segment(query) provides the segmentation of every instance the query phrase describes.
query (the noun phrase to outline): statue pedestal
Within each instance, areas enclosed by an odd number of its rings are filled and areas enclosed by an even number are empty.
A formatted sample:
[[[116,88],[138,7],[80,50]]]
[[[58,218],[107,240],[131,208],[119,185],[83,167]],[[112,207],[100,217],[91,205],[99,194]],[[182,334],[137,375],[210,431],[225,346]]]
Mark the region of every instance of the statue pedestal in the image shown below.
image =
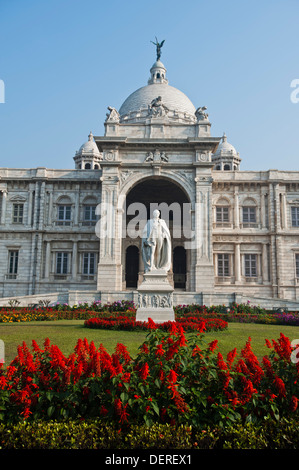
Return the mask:
[[[156,323],[161,323],[169,321],[175,321],[173,306],[173,288],[168,280],[167,271],[155,269],[144,274],[144,279],[138,289],[138,306],[136,316],[136,321],[146,321],[150,318]]]

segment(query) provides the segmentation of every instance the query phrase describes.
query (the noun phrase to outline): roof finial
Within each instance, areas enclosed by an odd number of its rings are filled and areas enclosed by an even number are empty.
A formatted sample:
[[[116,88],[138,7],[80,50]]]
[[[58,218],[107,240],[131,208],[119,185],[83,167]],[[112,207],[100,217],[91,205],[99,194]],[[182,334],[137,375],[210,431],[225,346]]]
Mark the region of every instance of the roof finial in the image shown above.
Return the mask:
[[[151,41],[156,47],[156,51],[157,57],[156,59],[157,61],[160,60],[161,54],[161,49],[165,41],[164,39],[160,44],[158,41],[157,37],[154,38],[156,38],[156,42]]]
[[[224,131],[222,139],[224,143],[225,142],[227,141],[227,137]]]
[[[88,137],[88,140],[91,141],[93,140],[93,135],[91,131],[90,132],[90,133]]]

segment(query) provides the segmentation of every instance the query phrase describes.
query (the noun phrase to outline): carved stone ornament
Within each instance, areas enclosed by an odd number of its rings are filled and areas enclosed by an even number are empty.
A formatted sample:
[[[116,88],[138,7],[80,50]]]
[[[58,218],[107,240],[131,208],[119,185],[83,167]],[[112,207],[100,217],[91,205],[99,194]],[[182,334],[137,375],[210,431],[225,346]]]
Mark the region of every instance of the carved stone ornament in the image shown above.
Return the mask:
[[[115,157],[113,152],[105,152],[104,155],[104,160],[108,161],[112,161],[116,158]]]
[[[153,99],[151,103],[148,107],[148,112],[149,116],[154,117],[161,117],[166,116],[169,111],[169,109],[163,104],[161,95],[160,97],[159,95],[157,98]]]
[[[106,122],[119,122],[120,116],[117,110],[113,107],[108,106],[109,113],[106,114]]]
[[[195,115],[198,121],[207,120],[208,120],[208,115],[205,111],[207,110],[207,107],[205,106],[197,108]]]
[[[172,294],[170,293],[164,295],[151,293],[152,294],[143,294],[139,293],[138,296],[138,308],[170,308],[174,305],[173,304]]]
[[[159,150],[155,150],[155,152],[148,152],[146,155],[145,162],[158,162],[156,163],[168,162],[168,157],[163,150],[161,153]]]

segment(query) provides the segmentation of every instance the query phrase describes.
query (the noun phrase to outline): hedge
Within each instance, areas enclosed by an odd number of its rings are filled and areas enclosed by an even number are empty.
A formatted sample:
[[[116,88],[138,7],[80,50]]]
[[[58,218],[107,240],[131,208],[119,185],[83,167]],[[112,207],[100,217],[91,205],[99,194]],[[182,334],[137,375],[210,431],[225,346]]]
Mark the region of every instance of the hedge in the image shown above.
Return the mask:
[[[109,424],[100,420],[86,420],[46,421],[24,422],[12,425],[0,424],[0,449],[135,449],[268,449],[299,449],[299,424],[297,419],[283,419],[278,422],[270,419],[259,425],[254,425],[250,423],[243,425],[239,424],[223,428],[216,426],[208,427],[204,430],[186,425],[174,426],[167,424],[155,424],[150,427],[143,425],[133,425],[120,431],[117,424]]]

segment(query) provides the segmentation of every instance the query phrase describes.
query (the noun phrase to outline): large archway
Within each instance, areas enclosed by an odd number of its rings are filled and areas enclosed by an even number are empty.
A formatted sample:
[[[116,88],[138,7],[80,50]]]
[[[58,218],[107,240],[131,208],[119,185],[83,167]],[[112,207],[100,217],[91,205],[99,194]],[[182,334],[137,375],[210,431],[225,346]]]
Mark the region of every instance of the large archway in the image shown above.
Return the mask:
[[[175,246],[184,246],[184,241],[189,239],[191,232],[191,202],[185,190],[176,183],[165,178],[161,177],[152,177],[143,180],[133,186],[127,194],[125,200],[123,218],[123,227],[127,230],[123,239],[122,253],[123,275],[123,286],[127,289],[130,287],[124,278],[129,270],[130,258],[128,249],[131,244],[134,237],[134,243],[139,249],[139,277],[138,284],[142,281],[144,269],[141,254],[141,240],[143,228],[147,220],[151,218],[154,209],[160,210],[161,218],[165,220],[170,230],[172,241],[172,251],[174,254]],[[189,256],[186,256],[186,250],[184,250],[185,261],[182,261],[182,257],[176,256],[176,270],[179,269],[176,273],[176,281],[174,282],[172,266],[169,273],[169,277],[175,288],[185,288],[187,275],[190,262]],[[179,282],[179,278],[184,280]]]

